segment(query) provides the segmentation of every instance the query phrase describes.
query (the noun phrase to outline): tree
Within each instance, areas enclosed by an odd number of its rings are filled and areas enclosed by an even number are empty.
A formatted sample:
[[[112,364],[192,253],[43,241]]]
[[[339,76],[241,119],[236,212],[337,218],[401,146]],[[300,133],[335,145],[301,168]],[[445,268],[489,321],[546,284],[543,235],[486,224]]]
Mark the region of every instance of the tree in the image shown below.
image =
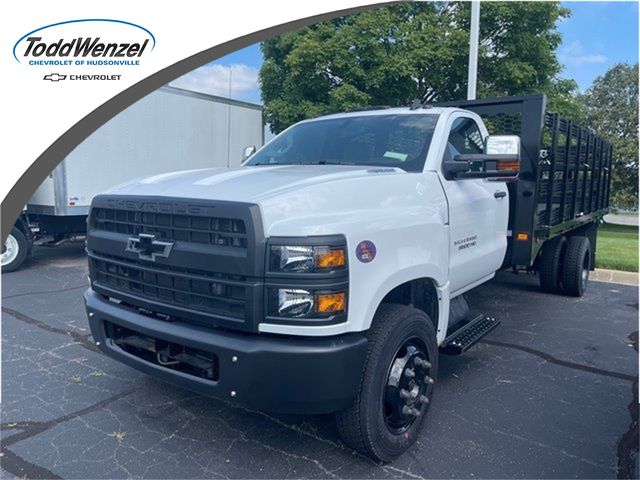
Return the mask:
[[[638,208],[638,133],[639,124],[638,115],[638,64],[617,63],[602,76],[598,77],[581,98],[584,105],[586,125],[613,144],[613,158],[611,202],[616,207],[634,210]]]
[[[262,49],[265,59],[260,74],[266,119],[274,132],[279,132],[294,122],[331,111],[340,111],[374,105],[406,106],[415,98],[430,102],[466,98],[470,2],[416,2],[380,8],[354,15],[316,24],[263,42]],[[551,107],[564,114],[579,115],[572,95],[577,87],[574,82],[557,78],[562,68],[554,54],[562,38],[555,29],[556,22],[571,13],[556,2],[487,2],[482,4],[479,61],[478,96],[484,97],[543,92],[549,93]]]

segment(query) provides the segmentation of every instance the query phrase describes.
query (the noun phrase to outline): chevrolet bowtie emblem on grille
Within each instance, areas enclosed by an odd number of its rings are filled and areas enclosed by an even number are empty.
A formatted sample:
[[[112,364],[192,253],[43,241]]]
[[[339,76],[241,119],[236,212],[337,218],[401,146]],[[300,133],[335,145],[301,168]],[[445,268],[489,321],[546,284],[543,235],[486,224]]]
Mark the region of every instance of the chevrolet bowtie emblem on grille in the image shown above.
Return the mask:
[[[126,251],[137,253],[140,259],[155,261],[157,257],[168,257],[174,244],[173,242],[169,242],[157,240],[155,236],[156,235],[140,233],[137,237],[130,237],[127,242]]]

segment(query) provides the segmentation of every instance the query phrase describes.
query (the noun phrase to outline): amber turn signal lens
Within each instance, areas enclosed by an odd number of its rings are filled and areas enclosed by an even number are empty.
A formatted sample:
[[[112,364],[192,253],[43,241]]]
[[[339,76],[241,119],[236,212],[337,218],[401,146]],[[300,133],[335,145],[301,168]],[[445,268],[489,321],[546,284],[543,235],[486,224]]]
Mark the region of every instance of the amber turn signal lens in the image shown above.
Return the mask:
[[[497,170],[500,171],[519,171],[520,166],[520,162],[518,161],[498,161],[497,164]]]
[[[517,235],[517,240],[522,241],[527,241],[529,237],[527,232],[519,232]]]
[[[335,294],[319,294],[315,295],[315,304],[316,312],[321,313],[339,313],[345,311],[346,301],[346,293],[337,293]]]
[[[332,268],[344,266],[346,262],[345,250],[342,248],[337,249],[327,249],[317,250],[315,256],[315,266],[318,268]]]

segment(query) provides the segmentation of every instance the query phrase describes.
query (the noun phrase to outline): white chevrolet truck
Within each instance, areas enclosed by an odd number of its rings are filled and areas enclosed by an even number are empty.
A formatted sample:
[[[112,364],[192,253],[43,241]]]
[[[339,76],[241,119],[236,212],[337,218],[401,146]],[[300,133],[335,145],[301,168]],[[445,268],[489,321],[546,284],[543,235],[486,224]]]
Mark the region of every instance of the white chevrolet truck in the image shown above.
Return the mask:
[[[84,296],[93,337],[103,352],[146,373],[188,389],[259,410],[288,413],[336,413],[338,429],[345,443],[373,459],[389,462],[404,452],[418,437],[436,385],[439,353],[461,354],[497,325],[498,321],[484,314],[471,319],[464,293],[494,277],[499,269],[538,271],[543,291],[582,296],[593,263],[598,222],[608,209],[611,147],[592,133],[545,110],[545,97],[533,95],[444,105],[369,110],[330,115],[294,124],[257,152],[247,149],[248,158],[240,168],[181,171],[127,183],[94,198],[89,216],[87,241],[91,286]]]

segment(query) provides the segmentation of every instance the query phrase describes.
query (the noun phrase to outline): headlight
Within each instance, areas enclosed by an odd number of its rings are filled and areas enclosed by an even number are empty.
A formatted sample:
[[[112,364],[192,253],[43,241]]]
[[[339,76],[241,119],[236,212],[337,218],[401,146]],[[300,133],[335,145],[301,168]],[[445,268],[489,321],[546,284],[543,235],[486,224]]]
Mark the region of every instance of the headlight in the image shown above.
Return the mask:
[[[304,289],[284,288],[270,289],[270,315],[279,317],[298,318],[303,318],[326,317],[337,314],[344,313],[346,309],[346,292],[316,292]]]
[[[276,272],[306,273],[325,272],[346,267],[346,253],[344,247],[314,246],[290,246],[278,245],[276,246],[271,246],[269,271]]]
[[[348,307],[347,302],[349,277],[346,238],[342,235],[326,235],[322,236],[290,237],[272,237],[268,239],[264,297],[266,302],[265,315],[267,323],[294,325],[312,324],[317,325],[332,325],[346,321]]]
[[[308,291],[300,289],[278,289],[277,292],[278,299],[277,306],[277,316],[286,317],[309,317],[313,310],[314,300],[313,295]]]

